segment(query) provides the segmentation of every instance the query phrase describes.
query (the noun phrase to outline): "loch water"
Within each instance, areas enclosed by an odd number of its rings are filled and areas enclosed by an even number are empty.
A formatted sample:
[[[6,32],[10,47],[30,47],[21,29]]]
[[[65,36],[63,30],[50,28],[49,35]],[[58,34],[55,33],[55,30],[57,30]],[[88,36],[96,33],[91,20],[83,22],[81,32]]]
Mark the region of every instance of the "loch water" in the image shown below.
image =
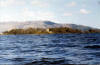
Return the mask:
[[[34,35],[0,35],[0,65],[56,65],[73,64],[100,64],[100,34],[44,34],[38,35],[32,34]]]

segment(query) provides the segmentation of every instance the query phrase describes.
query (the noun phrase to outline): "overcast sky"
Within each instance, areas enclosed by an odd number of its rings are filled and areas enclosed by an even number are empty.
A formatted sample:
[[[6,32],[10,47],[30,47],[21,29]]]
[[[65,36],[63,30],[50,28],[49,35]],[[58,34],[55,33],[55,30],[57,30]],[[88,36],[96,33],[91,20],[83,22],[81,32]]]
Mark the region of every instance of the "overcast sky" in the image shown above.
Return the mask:
[[[27,21],[42,20],[48,20],[59,23],[69,23],[78,24],[90,26],[100,28],[100,0],[0,0],[0,22],[9,21]]]

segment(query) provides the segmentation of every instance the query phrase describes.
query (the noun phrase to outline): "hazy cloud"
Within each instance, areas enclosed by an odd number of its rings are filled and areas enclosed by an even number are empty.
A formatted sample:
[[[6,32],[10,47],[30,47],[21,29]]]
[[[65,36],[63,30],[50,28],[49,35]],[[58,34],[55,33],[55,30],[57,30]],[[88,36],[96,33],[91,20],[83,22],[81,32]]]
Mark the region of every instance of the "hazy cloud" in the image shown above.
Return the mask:
[[[30,3],[34,6],[42,7],[46,7],[49,6],[49,3],[38,0],[34,0]]]
[[[50,12],[45,11],[47,12],[41,11],[35,11],[35,12],[30,10],[26,8],[22,11],[22,17],[23,15],[24,19],[28,19],[28,18],[32,20],[54,20],[54,16],[55,18],[54,13]]]
[[[73,2],[68,3],[67,6],[72,7],[77,5],[77,3],[73,1]]]
[[[17,19],[13,16],[8,14],[3,14],[5,15],[0,15],[0,21],[12,21]]]
[[[4,7],[13,6],[17,5],[18,6],[26,4],[25,3],[25,1],[13,0],[0,0],[0,7]]]
[[[91,12],[85,9],[80,9],[80,13],[84,14],[88,14],[91,13]]]
[[[72,13],[64,13],[64,16],[72,16]]]

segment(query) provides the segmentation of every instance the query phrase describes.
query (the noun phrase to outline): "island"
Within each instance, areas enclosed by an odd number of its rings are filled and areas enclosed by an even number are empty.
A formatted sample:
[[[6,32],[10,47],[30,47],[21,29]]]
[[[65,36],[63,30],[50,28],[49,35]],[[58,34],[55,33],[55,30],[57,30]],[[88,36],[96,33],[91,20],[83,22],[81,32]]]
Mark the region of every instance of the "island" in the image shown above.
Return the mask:
[[[2,22],[0,24],[0,31],[1,35],[10,35],[25,34],[57,34],[72,33],[100,33],[100,29],[96,28],[83,25],[71,24],[65,24],[57,23],[49,21],[32,21],[20,22],[16,22],[12,21],[14,22],[4,22],[6,23]]]

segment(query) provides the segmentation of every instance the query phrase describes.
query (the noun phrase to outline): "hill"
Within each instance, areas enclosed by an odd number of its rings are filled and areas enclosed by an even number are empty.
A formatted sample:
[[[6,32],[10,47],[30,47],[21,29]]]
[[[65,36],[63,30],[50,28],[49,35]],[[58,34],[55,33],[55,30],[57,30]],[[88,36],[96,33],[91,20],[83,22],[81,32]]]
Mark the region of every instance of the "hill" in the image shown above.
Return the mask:
[[[74,29],[77,29],[85,31],[93,28],[90,27],[81,25],[71,24],[62,24],[56,23],[49,21],[27,21],[25,22],[0,22],[0,33],[5,32],[3,31],[8,31],[12,29],[21,29],[34,28],[43,28],[44,29],[49,28],[53,28],[66,27]]]
[[[26,22],[10,22],[0,23],[0,32],[3,34],[49,34],[64,33],[100,33],[100,30],[98,29],[86,26],[73,24],[62,24],[56,23],[49,21],[28,21]]]

